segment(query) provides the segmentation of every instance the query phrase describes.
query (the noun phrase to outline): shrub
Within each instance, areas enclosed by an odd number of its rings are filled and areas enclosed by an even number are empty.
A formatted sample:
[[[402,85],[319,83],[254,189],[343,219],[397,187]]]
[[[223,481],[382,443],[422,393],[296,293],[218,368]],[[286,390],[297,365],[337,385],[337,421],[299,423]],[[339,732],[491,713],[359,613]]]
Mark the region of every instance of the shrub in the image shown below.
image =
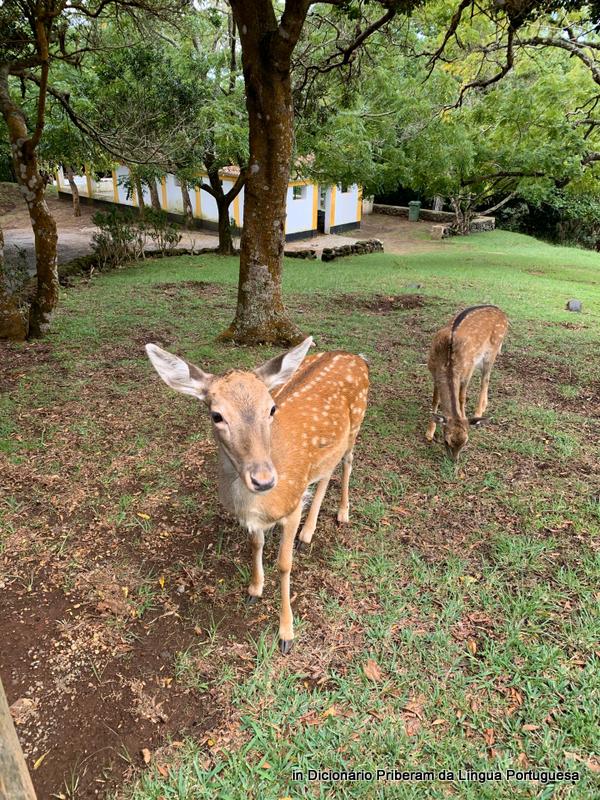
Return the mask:
[[[146,209],[143,220],[143,229],[146,234],[155,244],[158,250],[164,255],[173,251],[179,242],[181,241],[182,235],[174,224],[169,221],[166,212],[152,209]]]
[[[98,261],[98,266],[102,269],[115,267],[139,258],[144,255],[145,236],[141,224],[141,220],[136,219],[130,214],[120,212],[114,208],[104,211],[98,211],[93,216],[93,222],[101,230],[93,235],[92,242],[93,249]]]

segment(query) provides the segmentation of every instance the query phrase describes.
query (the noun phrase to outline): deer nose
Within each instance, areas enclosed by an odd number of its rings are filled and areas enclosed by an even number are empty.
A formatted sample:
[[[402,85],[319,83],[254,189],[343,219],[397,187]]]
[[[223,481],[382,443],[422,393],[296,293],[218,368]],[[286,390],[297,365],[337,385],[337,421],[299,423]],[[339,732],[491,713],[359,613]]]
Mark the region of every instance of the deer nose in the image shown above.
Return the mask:
[[[270,490],[275,484],[275,477],[271,474],[266,480],[264,476],[259,476],[251,475],[251,481],[254,488],[259,492],[264,492]]]

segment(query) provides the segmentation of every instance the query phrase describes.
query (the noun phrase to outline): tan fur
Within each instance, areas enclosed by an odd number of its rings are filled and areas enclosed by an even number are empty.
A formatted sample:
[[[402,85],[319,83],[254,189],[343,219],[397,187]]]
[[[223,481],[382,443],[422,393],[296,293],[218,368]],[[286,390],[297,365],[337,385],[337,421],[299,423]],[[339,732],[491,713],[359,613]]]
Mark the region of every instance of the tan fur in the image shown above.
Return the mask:
[[[481,424],[488,402],[488,390],[491,371],[501,346],[508,327],[508,318],[498,307],[488,306],[466,311],[464,317],[453,330],[454,319],[435,334],[430,350],[428,364],[434,383],[432,410],[433,415],[426,432],[426,438],[431,441],[435,435],[438,409],[441,405],[442,427],[447,453],[455,461],[468,440],[470,424]],[[467,389],[476,368],[481,369],[482,375],[481,389],[474,419],[469,420],[466,415]]]
[[[213,421],[213,432],[218,445],[219,465],[219,497],[223,504],[249,532],[252,551],[252,576],[248,591],[251,598],[262,596],[264,581],[262,558],[265,532],[278,524],[283,527],[278,561],[281,588],[280,645],[283,652],[289,651],[294,634],[290,597],[290,575],[294,542],[299,525],[305,495],[310,484],[318,484],[298,540],[307,543],[311,541],[324,495],[333,471],[343,460],[342,493],[337,519],[347,523],[349,516],[348,489],[354,444],[366,410],[369,381],[367,364],[361,357],[343,352],[331,352],[305,357],[312,340],[307,338],[304,343],[251,372],[234,370],[220,376],[211,375],[154,345],[147,345],[148,354],[159,375],[175,390],[197,397],[208,405]]]
[[[253,568],[249,594],[255,597],[261,596],[263,589],[262,549],[265,531],[279,522],[283,527],[279,557],[282,598],[280,624],[280,641],[290,644],[293,637],[293,622],[289,598],[289,573],[291,569],[294,539],[299,526],[303,497],[309,484],[318,483],[304,526],[299,535],[300,542],[311,543],[321,504],[332,473],[343,458],[344,464],[341,501],[337,518],[341,522],[348,522],[348,486],[353,446],[365,413],[369,383],[367,366],[362,358],[344,352],[330,352],[307,357],[287,384],[271,393],[278,410],[273,418],[270,453],[278,478],[275,488],[264,494],[250,493],[242,482],[221,459],[222,477],[219,496],[223,503],[250,532],[253,551]]]

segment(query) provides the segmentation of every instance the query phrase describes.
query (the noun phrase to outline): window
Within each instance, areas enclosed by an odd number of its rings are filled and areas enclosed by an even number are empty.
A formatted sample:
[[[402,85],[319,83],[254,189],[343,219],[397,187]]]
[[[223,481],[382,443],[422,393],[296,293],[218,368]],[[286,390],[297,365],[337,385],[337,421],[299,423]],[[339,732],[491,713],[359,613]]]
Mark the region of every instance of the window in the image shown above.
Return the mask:
[[[340,183],[342,184],[338,184],[338,190],[342,193],[347,193],[349,190],[349,185],[345,183]]]
[[[299,186],[297,185],[292,187],[293,197],[294,200],[300,200],[304,198],[306,189],[306,186]]]

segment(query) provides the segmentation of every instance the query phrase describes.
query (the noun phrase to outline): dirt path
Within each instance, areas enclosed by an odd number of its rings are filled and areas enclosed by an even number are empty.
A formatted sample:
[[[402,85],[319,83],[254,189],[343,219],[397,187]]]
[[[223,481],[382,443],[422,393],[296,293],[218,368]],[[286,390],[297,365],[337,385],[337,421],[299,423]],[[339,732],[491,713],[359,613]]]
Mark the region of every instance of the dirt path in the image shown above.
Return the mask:
[[[352,244],[358,240],[377,238],[382,240],[386,252],[402,254],[434,250],[444,247],[444,242],[434,241],[429,238],[430,222],[410,223],[404,219],[376,214],[365,217],[359,230],[350,232],[346,235],[323,235],[291,242],[286,245],[286,250],[299,250],[309,247],[320,253],[324,248]],[[26,264],[29,273],[35,272],[35,257],[32,231],[26,206],[16,188],[9,184],[3,184],[0,208],[0,222],[5,238],[5,256],[8,264]],[[74,218],[70,202],[49,197],[48,204],[57,224],[59,234],[58,247],[58,263],[62,264],[92,252],[92,236],[97,230],[92,221],[92,216],[97,209],[81,203],[81,217]],[[184,231],[181,246],[188,248],[193,244],[196,248],[217,247],[217,238],[215,234],[205,231]]]

